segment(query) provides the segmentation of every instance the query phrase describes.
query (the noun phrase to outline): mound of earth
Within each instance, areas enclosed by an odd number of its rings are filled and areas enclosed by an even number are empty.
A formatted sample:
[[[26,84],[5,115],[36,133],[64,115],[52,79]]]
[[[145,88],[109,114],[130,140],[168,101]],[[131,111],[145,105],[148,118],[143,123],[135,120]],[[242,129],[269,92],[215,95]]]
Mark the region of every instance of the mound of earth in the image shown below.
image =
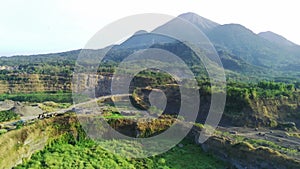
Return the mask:
[[[6,100],[4,101],[0,101],[0,111],[5,111],[10,110],[15,106],[15,102],[10,100]]]

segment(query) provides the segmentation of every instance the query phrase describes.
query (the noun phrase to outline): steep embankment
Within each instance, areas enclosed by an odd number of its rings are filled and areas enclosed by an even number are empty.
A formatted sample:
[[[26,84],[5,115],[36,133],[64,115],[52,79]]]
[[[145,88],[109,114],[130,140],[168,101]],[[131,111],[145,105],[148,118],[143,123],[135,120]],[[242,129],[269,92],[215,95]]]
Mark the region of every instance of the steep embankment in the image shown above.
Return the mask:
[[[264,127],[282,127],[282,124],[290,123],[291,125],[294,123],[300,128],[299,114],[300,110],[300,104],[298,98],[300,93],[295,93],[295,97],[291,98],[283,96],[272,98],[266,98],[260,97],[252,98],[242,97],[244,96],[239,97],[227,95],[227,99],[225,109],[221,121],[221,125],[227,126],[231,126]],[[180,92],[178,86],[174,85],[165,86],[160,89],[165,92],[168,99],[166,108],[164,113],[169,114],[175,114],[179,111],[180,105]],[[140,88],[136,89],[133,95],[134,103],[145,109],[148,109],[150,105],[148,96],[151,91],[151,88]],[[211,98],[209,94],[201,94],[201,97],[199,111],[198,122],[204,122],[206,118],[210,105]]]
[[[71,84],[72,82],[72,76],[68,75],[64,76],[56,75],[38,74],[16,73],[17,74],[11,73],[13,74],[8,74],[0,77],[0,94],[11,94],[28,93],[45,92],[49,92],[66,91],[68,92],[72,90]],[[78,80],[76,88],[79,90],[84,90],[88,88],[92,89],[96,89],[98,96],[106,95],[110,93],[110,88],[111,78],[110,74],[106,76],[100,75],[78,74],[74,79]]]
[[[245,97],[243,100],[235,101],[229,98],[226,104],[226,108],[222,119],[224,124],[237,126],[260,127],[281,127],[281,123],[282,124],[290,122],[296,124],[296,126],[300,127],[299,114],[300,110],[300,106],[299,102],[296,98],[280,97],[274,98],[254,98],[250,99]]]
[[[44,148],[46,144],[50,143],[53,140],[59,137],[65,133],[70,132],[76,137],[77,133],[77,124],[75,116],[65,115],[66,116],[61,116],[53,118],[42,120],[30,125],[22,127],[21,129],[11,131],[0,136],[0,169],[6,169],[11,168],[17,164],[21,164],[24,159],[28,159],[35,152]]]
[[[15,74],[13,73],[4,76],[0,76],[0,94],[9,93],[28,93],[35,92],[56,91],[66,91],[70,90],[71,86],[70,84],[71,78],[72,77],[64,76],[54,76],[50,75],[34,74],[19,73]]]

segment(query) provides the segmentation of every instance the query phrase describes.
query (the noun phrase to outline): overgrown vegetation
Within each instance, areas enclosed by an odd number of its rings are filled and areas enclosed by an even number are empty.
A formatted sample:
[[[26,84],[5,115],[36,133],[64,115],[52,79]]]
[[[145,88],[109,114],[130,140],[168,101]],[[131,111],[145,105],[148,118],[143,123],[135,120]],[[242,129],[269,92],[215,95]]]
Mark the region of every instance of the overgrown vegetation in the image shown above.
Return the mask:
[[[246,99],[265,98],[270,98],[281,97],[283,96],[292,98],[297,89],[296,89],[294,84],[289,84],[281,82],[267,81],[262,81],[258,83],[253,83],[231,82],[227,84],[228,88],[227,90],[228,96],[238,97],[236,98],[241,99]]]
[[[0,111],[0,122],[8,121],[18,119],[19,117],[20,116],[13,111],[9,110],[5,111]]]
[[[98,144],[91,140],[78,141],[74,143],[74,140],[69,139],[73,137],[65,136],[48,146],[43,150],[34,154],[31,159],[16,167],[14,169],[29,168],[62,168],[66,169],[81,168],[126,168],[131,169],[140,168],[175,169],[179,169],[184,168],[188,169],[203,168],[208,169],[221,168],[228,168],[228,165],[210,155],[205,153],[196,145],[188,141],[184,141],[181,143],[182,147],[177,146],[165,153],[160,155],[142,159],[125,158],[105,150]],[[108,143],[112,146],[118,146],[119,142],[112,141]],[[133,151],[137,151],[137,147],[127,147]]]
[[[9,100],[25,102],[39,102],[52,101],[60,103],[72,103],[72,93],[68,92],[39,92],[35,93],[28,93],[10,94],[2,94],[0,95],[0,99],[1,101],[5,100]]]
[[[56,110],[63,109],[67,108],[71,106],[71,103],[56,103],[52,101],[49,101],[41,103],[38,104],[39,108],[43,110],[45,112],[54,112]]]

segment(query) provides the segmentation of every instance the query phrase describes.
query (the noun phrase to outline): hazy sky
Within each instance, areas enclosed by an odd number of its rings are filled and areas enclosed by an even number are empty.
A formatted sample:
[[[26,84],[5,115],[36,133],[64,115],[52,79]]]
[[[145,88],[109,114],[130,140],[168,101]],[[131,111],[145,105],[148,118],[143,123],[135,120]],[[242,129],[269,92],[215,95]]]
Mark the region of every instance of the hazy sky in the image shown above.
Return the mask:
[[[300,25],[299,21],[300,13],[298,0],[197,0],[129,0],[110,0],[106,1],[98,0],[0,0],[0,56],[8,56],[18,54],[46,53],[71,50],[76,49],[83,48],[87,41],[99,30],[104,26],[116,20],[126,16],[142,13],[162,13],[176,16],[182,13],[189,12],[193,12],[221,24],[232,23],[238,23],[243,25],[257,33],[269,30],[279,34],[296,43],[300,44]]]

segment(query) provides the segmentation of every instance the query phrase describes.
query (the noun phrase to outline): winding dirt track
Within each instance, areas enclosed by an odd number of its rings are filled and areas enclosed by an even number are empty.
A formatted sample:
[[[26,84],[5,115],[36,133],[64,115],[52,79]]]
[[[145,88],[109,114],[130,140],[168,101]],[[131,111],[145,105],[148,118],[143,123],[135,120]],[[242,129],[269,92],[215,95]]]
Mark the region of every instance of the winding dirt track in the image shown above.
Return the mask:
[[[68,108],[64,109],[61,109],[53,112],[40,114],[36,116],[22,116],[21,119],[23,122],[32,121],[37,119],[41,119],[45,117],[50,117],[67,113],[68,112],[73,110],[78,107],[93,103],[96,103],[97,101],[111,98],[116,97],[127,97],[132,95],[130,94],[116,94],[118,95],[114,95],[102,96],[88,101],[76,104],[74,104]],[[14,121],[5,122],[1,123],[1,125],[8,126],[13,126],[20,120],[12,120]]]

